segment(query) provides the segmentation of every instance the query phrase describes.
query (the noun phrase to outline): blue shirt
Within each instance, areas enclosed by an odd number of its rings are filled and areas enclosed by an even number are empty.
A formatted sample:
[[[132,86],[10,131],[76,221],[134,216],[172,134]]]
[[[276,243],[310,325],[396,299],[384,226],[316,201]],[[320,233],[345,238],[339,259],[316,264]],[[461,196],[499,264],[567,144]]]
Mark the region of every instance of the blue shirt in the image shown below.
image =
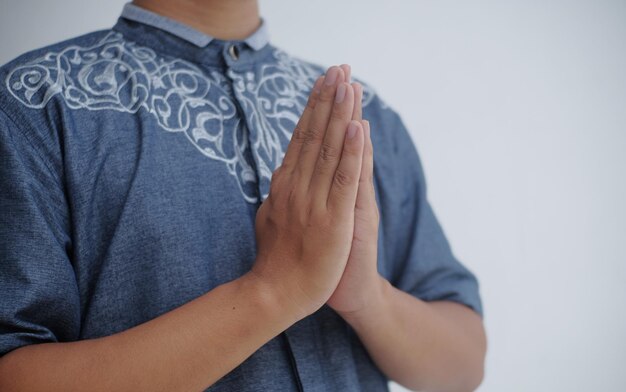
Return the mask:
[[[115,334],[156,317],[248,272],[255,259],[254,221],[257,208],[267,195],[272,171],[280,164],[313,83],[325,69],[293,57],[269,43],[265,23],[245,41],[222,41],[128,3],[114,26],[25,53],[0,68],[0,234],[0,356],[21,346],[45,342],[67,342]],[[426,196],[424,177],[416,149],[400,117],[365,84],[364,116],[371,124],[374,152],[375,190],[381,217],[378,244],[378,271],[396,287],[426,301],[445,300],[463,303],[482,315],[477,279],[454,257]],[[303,390],[308,391],[387,391],[387,379],[372,361],[351,327],[326,305],[266,344],[208,390],[215,391]]]

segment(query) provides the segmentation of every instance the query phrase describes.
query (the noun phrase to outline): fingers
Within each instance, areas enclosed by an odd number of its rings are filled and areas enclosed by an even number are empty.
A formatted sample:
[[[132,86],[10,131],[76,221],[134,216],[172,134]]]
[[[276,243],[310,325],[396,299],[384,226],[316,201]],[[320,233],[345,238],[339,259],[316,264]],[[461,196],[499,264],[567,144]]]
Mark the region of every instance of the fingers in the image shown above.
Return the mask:
[[[293,132],[291,140],[289,144],[281,165],[283,169],[291,172],[296,165],[303,144],[305,140],[305,130],[308,126],[312,114],[314,109],[317,98],[321,91],[321,88],[324,82],[324,76],[320,76],[314,84],[305,108]]]
[[[366,124],[361,122],[362,112],[362,86],[357,83],[350,83],[351,69],[348,64],[328,68],[326,74],[316,80],[304,111],[294,131],[281,165],[281,170],[290,174],[296,173],[296,190],[301,194],[310,194],[317,204],[326,208],[339,208],[345,201],[354,209],[362,176],[366,176],[367,168],[363,169],[363,159],[367,157],[364,151],[367,141],[364,136]],[[365,193],[361,199],[368,200]],[[354,182],[356,187],[349,186]],[[366,162],[367,167],[372,166]]]
[[[315,168],[311,179],[310,192],[315,200],[326,206],[329,191],[333,181],[333,176],[339,164],[342,155],[346,131],[350,123],[354,105],[354,92],[350,84],[343,82],[338,87],[335,102],[330,117],[325,136],[320,149]]]
[[[351,67],[347,64],[343,64],[339,66],[344,70],[345,77],[345,81],[351,84],[355,93],[355,101],[354,110],[352,118],[353,120],[360,121],[362,118],[362,105],[363,89],[361,84],[357,82],[351,82]]]
[[[344,76],[343,71],[340,67],[334,66],[329,68],[322,85],[320,93],[317,97],[308,125],[303,129],[304,135],[304,139],[298,159],[297,169],[299,177],[302,179],[304,188],[303,191],[308,192],[311,177],[314,170],[322,143],[324,139],[332,110],[335,102],[338,85],[343,82]]]
[[[334,174],[332,183],[327,202],[327,208],[333,212],[339,219],[344,219],[350,216],[354,212],[362,164],[364,140],[364,135],[361,123],[356,121],[350,121],[349,125],[345,134],[343,150],[339,164]]]
[[[358,121],[362,120],[362,96],[363,92],[362,87],[358,82],[351,82],[351,69],[350,65],[346,64],[341,64],[340,66],[344,72],[346,82],[351,84],[354,90],[355,94],[355,104],[352,119]]]
[[[377,214],[376,204],[375,193],[373,181],[373,145],[371,140],[369,120],[362,120],[361,123],[363,127],[364,139],[364,143],[362,164],[356,201],[356,209],[366,211],[367,214],[372,213]]]
[[[341,64],[340,67],[344,72],[345,80],[345,82],[350,83],[351,83],[351,67],[347,64]]]
[[[355,93],[354,109],[352,117],[353,120],[360,121],[362,118],[362,104],[363,90],[362,85],[356,82],[351,83],[351,84]]]

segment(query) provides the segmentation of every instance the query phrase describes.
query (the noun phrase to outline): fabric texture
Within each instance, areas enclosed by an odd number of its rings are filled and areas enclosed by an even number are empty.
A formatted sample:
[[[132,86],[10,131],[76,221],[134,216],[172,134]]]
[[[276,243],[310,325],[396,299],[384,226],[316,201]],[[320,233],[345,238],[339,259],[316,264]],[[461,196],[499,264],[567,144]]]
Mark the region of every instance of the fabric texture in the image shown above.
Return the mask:
[[[47,342],[66,342],[111,335],[154,318],[248,272],[255,259],[254,221],[257,208],[267,196],[272,172],[280,163],[315,79],[325,71],[322,67],[293,57],[269,43],[265,24],[246,41],[222,41],[135,6],[127,5],[113,28],[94,32],[28,52],[0,67],[0,225],[0,355],[25,345]],[[423,300],[449,300],[459,302],[482,314],[477,279],[454,256],[427,199],[424,175],[416,149],[400,117],[365,84],[363,117],[370,121],[374,148],[376,196],[381,216],[378,245],[378,269],[393,285]],[[326,305],[269,342],[208,390],[215,391],[303,390],[308,391],[387,391],[387,379],[372,361],[353,330]]]

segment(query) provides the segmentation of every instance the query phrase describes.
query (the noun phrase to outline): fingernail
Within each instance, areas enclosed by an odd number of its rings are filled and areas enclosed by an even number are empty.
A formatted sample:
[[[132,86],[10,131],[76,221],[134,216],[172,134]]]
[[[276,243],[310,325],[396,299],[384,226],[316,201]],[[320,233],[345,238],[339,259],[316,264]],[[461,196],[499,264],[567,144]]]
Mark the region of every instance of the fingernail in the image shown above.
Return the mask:
[[[341,66],[346,74],[346,82],[350,83],[351,81],[351,69],[350,65],[346,64],[342,64]]]
[[[340,103],[344,100],[346,92],[346,85],[343,83],[338,86],[336,93],[335,101],[336,103]]]
[[[357,127],[358,128],[355,121],[351,121],[348,127],[347,134],[348,139],[350,139],[354,137],[357,131]]]
[[[362,124],[364,132],[365,139],[367,140],[370,136],[370,131],[369,124],[368,120],[362,120]]]
[[[325,78],[324,84],[328,86],[330,86],[334,84],[337,78],[339,71],[339,70],[336,66],[332,66],[328,71]]]

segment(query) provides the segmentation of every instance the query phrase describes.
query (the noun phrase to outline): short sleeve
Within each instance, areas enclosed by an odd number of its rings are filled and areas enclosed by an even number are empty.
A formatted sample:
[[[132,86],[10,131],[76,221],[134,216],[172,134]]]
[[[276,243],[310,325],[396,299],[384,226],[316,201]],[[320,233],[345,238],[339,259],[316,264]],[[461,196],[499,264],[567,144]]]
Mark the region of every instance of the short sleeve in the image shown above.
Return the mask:
[[[383,176],[392,178],[382,179],[383,187],[381,197],[389,213],[384,228],[386,241],[392,248],[389,253],[393,263],[391,283],[396,287],[425,301],[447,300],[466,305],[482,316],[483,312],[478,282],[474,274],[455,258],[444,233],[427,198],[425,178],[418,152],[406,128],[398,114],[386,107],[377,125],[390,140],[386,149],[386,156],[379,158],[383,160]],[[377,131],[372,127],[372,135]]]
[[[43,157],[29,140],[26,135],[6,113],[0,110],[0,356],[22,346],[37,343],[77,340],[80,330],[80,310],[78,290],[74,273],[68,253],[71,247],[69,212],[63,190],[62,177],[51,170]]]

